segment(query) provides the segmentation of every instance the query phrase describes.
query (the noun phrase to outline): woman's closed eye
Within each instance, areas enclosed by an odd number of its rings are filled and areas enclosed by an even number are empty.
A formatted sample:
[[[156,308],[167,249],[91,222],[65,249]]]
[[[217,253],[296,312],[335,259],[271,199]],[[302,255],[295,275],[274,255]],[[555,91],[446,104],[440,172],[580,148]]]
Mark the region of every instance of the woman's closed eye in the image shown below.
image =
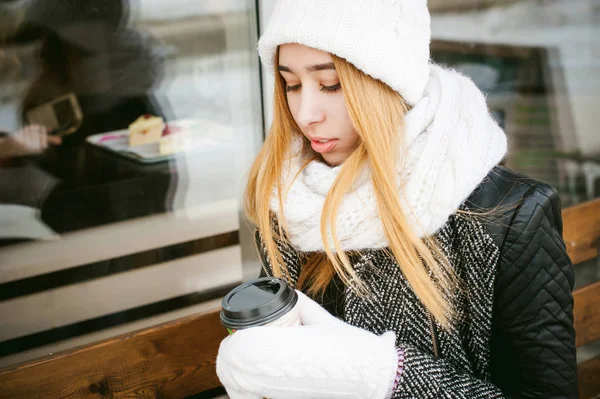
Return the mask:
[[[321,85],[321,91],[331,93],[339,91],[341,88],[341,83],[337,83],[337,84],[330,86]]]
[[[339,91],[341,88],[341,83],[336,84],[331,86],[321,85],[321,87],[320,91],[322,92],[331,93]],[[301,88],[302,84],[296,84],[298,85],[290,86],[286,86],[286,91],[288,92],[292,92],[297,91]]]
[[[297,91],[301,88],[301,84],[296,84],[298,85],[290,86],[286,86],[286,91],[289,92]]]

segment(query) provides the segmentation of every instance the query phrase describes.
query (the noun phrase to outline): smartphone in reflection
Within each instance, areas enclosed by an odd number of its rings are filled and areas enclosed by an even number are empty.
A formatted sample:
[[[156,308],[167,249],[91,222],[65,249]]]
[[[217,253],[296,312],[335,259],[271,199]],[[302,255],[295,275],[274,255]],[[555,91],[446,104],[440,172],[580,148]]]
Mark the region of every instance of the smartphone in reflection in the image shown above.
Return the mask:
[[[47,128],[51,135],[64,136],[74,133],[81,125],[83,117],[77,98],[74,93],[69,93],[53,100],[27,111],[27,119],[29,124],[40,124]]]

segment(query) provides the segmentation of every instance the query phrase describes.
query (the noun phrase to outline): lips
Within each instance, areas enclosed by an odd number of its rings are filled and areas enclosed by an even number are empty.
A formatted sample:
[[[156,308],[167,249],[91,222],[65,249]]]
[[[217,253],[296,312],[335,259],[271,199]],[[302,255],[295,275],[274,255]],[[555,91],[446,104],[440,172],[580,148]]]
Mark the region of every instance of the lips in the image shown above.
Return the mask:
[[[337,144],[339,140],[337,139],[328,139],[318,138],[315,138],[311,139],[311,146],[314,151],[321,154],[329,152],[333,150]]]

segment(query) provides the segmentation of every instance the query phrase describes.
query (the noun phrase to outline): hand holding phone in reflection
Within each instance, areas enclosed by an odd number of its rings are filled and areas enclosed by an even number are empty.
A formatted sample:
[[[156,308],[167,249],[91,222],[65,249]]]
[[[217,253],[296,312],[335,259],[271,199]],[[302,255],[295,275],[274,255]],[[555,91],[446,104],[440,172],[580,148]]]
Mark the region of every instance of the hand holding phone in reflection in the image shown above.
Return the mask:
[[[0,136],[0,159],[34,155],[42,153],[51,145],[60,145],[62,141],[61,137],[50,135],[46,127],[36,124],[31,124],[11,134]]]

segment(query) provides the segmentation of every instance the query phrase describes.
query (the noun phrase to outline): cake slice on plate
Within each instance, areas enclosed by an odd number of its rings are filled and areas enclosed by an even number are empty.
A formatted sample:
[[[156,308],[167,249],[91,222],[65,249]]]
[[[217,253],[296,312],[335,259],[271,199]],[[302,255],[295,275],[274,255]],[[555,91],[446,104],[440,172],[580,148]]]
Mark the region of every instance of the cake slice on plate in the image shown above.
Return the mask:
[[[142,116],[141,116],[135,121],[129,125],[129,146],[132,147],[139,146],[151,143],[155,143],[159,142],[165,128],[165,124],[163,118],[147,114]]]

